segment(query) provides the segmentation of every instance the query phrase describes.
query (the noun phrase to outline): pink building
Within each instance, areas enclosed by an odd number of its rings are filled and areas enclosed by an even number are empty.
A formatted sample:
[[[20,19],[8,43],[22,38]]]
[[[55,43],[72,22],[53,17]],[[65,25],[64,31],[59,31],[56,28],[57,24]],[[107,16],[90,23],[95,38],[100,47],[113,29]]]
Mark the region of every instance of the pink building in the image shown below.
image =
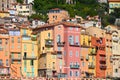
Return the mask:
[[[75,78],[80,77],[80,64],[79,66],[80,60],[80,53],[79,55],[80,51],[80,43],[79,45],[80,41],[79,43],[80,39],[80,32],[81,28],[82,27],[78,26],[72,24],[66,23],[64,25],[64,38],[65,42],[64,51],[64,57],[65,63],[64,68],[65,72],[67,75],[67,77]]]

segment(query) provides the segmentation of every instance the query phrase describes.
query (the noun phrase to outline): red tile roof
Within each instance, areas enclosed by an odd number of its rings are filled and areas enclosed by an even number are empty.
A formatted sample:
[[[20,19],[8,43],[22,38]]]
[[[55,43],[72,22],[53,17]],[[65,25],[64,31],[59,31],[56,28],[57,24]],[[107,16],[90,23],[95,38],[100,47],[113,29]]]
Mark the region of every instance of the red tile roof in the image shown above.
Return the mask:
[[[108,0],[108,2],[120,2],[120,0]]]

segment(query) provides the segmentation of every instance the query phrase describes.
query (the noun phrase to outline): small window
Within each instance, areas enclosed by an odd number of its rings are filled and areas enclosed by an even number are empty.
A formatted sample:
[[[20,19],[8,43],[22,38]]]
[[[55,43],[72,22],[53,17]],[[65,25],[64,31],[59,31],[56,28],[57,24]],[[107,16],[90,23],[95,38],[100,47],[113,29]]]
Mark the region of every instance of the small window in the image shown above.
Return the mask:
[[[50,38],[50,33],[48,33],[48,37]]]
[[[72,56],[72,51],[70,51],[70,56]]]
[[[115,73],[118,73],[118,69],[115,69]]]
[[[70,71],[70,76],[72,76],[72,71]]]
[[[34,65],[34,61],[32,59],[31,61],[31,66],[33,66]]]

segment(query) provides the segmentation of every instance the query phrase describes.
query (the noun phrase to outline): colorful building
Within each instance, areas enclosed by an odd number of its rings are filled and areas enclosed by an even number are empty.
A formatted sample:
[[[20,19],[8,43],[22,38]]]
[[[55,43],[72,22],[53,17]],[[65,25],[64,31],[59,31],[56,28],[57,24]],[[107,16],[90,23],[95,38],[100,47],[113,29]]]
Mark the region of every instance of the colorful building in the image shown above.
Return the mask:
[[[94,57],[94,60],[95,58],[92,54],[91,56],[91,52],[90,54],[92,48],[91,43],[91,36],[86,33],[85,30],[83,30],[81,31],[80,40],[80,46],[81,44],[80,53],[80,57],[81,63],[80,61],[81,69],[81,77],[83,77],[84,79],[84,77],[88,78],[93,76],[94,73],[95,75],[95,59],[93,62],[91,59],[91,57]]]
[[[109,8],[109,13],[113,12],[113,9],[116,8],[120,8],[120,0],[108,0]]]
[[[111,78],[113,73],[113,67],[112,54],[112,32],[109,28],[109,27],[104,28],[106,29],[106,33],[105,31],[106,35],[105,33],[106,41],[106,63],[107,67],[106,72],[106,78]]]
[[[95,46],[96,48],[97,53],[96,56],[96,77],[99,78],[106,78],[105,72],[107,67],[106,62],[106,58],[105,43],[105,31],[99,28],[95,27],[89,27],[91,28],[87,28],[86,30],[88,33],[89,34],[95,37],[92,37],[92,43],[91,41],[92,46]]]
[[[27,77],[34,77],[38,76],[38,72],[37,74],[38,68],[38,59],[37,55],[38,57],[37,49],[38,51],[37,46],[36,35],[32,34],[30,33],[32,33],[32,29],[28,28],[28,26],[26,25],[22,25],[20,28],[20,30],[22,38],[22,47],[21,51],[22,55],[22,66],[21,73],[22,71],[22,76]]]
[[[69,16],[68,11],[63,10],[58,8],[56,8],[49,10],[49,11],[47,15],[48,15],[48,23],[52,23],[61,22],[69,18]]]
[[[112,40],[112,63],[113,67],[112,65],[113,69],[112,67],[113,72],[112,70],[113,74],[112,72],[112,77],[120,77],[120,61],[119,63],[120,53],[119,55],[120,51],[120,48],[119,50],[120,45],[119,44],[120,32],[117,27],[118,26],[108,25],[106,28],[113,33],[111,34]]]
[[[9,17],[10,16],[9,12],[1,11],[0,12],[0,18]]]
[[[21,77],[21,57],[22,59],[21,54],[21,40],[20,29],[18,28],[12,28],[8,29],[9,31],[9,40],[10,44],[9,42],[10,46],[10,54],[11,58],[10,56],[11,62],[11,67],[10,65],[11,72],[10,70],[11,76],[12,77]]]
[[[9,34],[7,30],[0,26],[0,76],[10,76],[10,54],[9,45],[10,47],[9,42]]]
[[[39,37],[38,38],[38,43],[39,57],[40,57],[39,62],[39,74],[42,74],[42,76],[50,77],[54,76],[63,77],[80,77],[80,43],[79,45],[80,37],[80,31],[81,27],[77,25],[72,24],[67,22],[63,22],[63,23],[50,24],[41,26],[33,30],[33,31],[37,33]]]

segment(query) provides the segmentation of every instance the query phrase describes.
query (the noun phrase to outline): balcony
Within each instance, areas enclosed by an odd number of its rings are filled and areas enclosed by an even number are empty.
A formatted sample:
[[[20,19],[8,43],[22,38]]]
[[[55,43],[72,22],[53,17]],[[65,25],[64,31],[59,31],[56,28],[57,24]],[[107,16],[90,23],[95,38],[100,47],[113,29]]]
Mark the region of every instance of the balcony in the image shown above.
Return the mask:
[[[100,70],[101,69],[105,70],[107,67],[105,64],[101,64],[100,66]]]
[[[26,34],[23,34],[22,37],[29,37],[30,39],[30,36]]]
[[[61,47],[63,47],[65,44],[65,42],[57,42],[57,45]]]
[[[35,56],[25,56],[24,55],[23,60],[36,60],[38,58]]]
[[[70,68],[73,69],[79,69],[80,66],[78,65],[70,65]]]
[[[45,42],[45,46],[48,47],[53,47],[54,43],[53,45],[53,40],[51,39],[46,39]]]
[[[12,61],[21,61],[21,57],[15,58],[17,57],[12,57]]]
[[[119,37],[112,37],[113,42],[118,42],[119,41]]]
[[[91,64],[89,65],[88,66],[89,69],[94,69],[95,67],[95,65]]]
[[[77,41],[76,43],[69,43],[70,46],[80,47],[80,45]]]
[[[37,35],[32,35],[31,38],[32,41],[36,41],[37,39]]]
[[[102,58],[100,58],[100,62],[106,62],[106,58],[104,57]]]
[[[90,55],[91,54],[92,55],[96,55],[96,50],[95,49],[91,49]]]

